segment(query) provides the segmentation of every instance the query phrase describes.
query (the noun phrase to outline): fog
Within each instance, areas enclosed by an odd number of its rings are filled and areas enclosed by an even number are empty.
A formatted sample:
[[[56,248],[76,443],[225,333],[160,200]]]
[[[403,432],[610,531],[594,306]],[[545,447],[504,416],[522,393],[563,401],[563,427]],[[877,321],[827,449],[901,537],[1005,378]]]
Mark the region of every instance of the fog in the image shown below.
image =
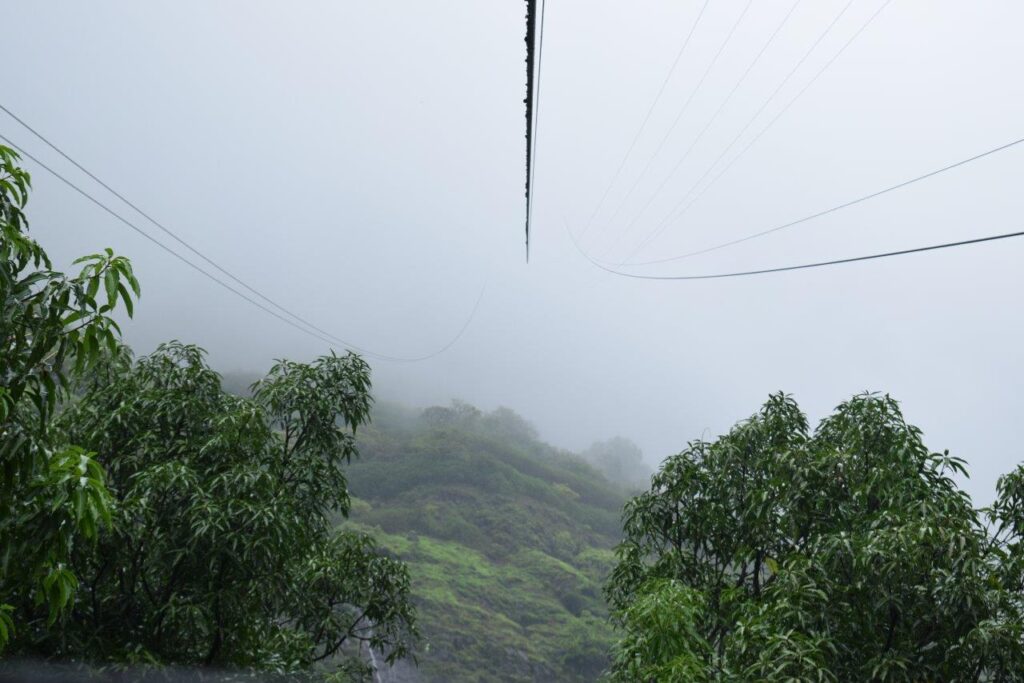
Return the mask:
[[[1020,461],[1023,239],[822,269],[700,282],[633,280],[603,272],[579,254],[565,229],[584,230],[652,102],[702,2],[555,0],[546,11],[530,261],[523,259],[524,3],[470,0],[362,2],[3,2],[4,48],[1,101],[80,162],[223,267],[321,328],[381,355],[428,355],[453,340],[484,293],[465,333],[446,352],[419,363],[372,362],[378,395],[422,405],[458,398],[488,409],[505,404],[525,416],[554,444],[576,449],[618,433],[638,443],[651,463],[754,412],[771,391],[791,392],[815,421],[855,392],[891,392],[932,447],[968,459],[972,475],[966,489],[981,503],[991,499],[996,478]],[[894,0],[691,210],[636,256],[651,259],[692,251],[828,208],[1020,138],[1024,113],[1019,1]],[[614,221],[615,213],[747,2],[712,2],[626,165],[581,244],[594,257],[625,260],[737,133],[849,0],[804,0],[684,162],[632,227],[627,227],[707,122],[792,5],[792,0],[753,3],[669,139]],[[306,360],[328,348],[198,275],[28,162],[36,187],[28,208],[33,231],[61,267],[106,245],[132,258],[144,292],[124,337],[140,354],[171,338],[200,343],[222,370],[262,371],[278,356]],[[757,268],[856,255],[1021,230],[1023,145],[848,209],[736,247],[635,272],[678,274]],[[746,137],[757,134],[882,4],[882,0],[855,0]],[[172,241],[121,205],[2,113],[0,131],[168,244]]]

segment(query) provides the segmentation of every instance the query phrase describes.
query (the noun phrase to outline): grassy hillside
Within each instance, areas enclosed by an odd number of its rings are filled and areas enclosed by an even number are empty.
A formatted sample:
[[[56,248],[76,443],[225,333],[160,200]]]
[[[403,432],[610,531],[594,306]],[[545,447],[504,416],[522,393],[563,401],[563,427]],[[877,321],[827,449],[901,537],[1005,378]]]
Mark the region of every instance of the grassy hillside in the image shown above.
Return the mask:
[[[451,408],[431,408],[418,414],[387,405],[377,407],[373,427],[359,434],[361,457],[347,469],[351,492],[357,497],[349,523],[372,533],[383,546],[409,563],[424,641],[419,657],[421,677],[428,681],[592,681],[603,671],[612,637],[601,590],[620,531],[619,514],[626,497],[583,460],[539,442],[531,427],[505,408],[486,415],[469,406],[458,404]]]

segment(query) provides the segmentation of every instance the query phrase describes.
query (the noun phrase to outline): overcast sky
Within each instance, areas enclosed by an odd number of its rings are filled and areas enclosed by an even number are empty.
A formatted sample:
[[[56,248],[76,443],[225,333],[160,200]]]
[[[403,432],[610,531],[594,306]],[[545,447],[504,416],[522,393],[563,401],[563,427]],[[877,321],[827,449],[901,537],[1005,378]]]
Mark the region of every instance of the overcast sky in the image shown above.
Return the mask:
[[[372,362],[379,393],[423,404],[459,398],[486,408],[507,404],[535,423],[547,439],[572,449],[618,433],[634,439],[653,462],[754,412],[770,391],[790,391],[815,421],[856,391],[893,393],[932,448],[967,458],[974,476],[966,487],[980,503],[990,500],[996,478],[1021,461],[1024,239],[839,267],[741,279],[686,282],[630,280],[601,271],[581,256],[566,235],[569,224],[595,259],[626,261],[704,174],[838,15],[835,24],[719,164],[719,170],[784,109],[784,113],[684,214],[632,258],[645,261],[680,254],[803,217],[1024,136],[1023,4],[1016,0],[892,0],[803,94],[785,109],[885,0],[802,0],[729,100],[731,90],[793,6],[793,0],[756,0],[726,41],[747,0],[712,0],[620,175],[614,176],[704,1],[551,0],[547,8],[531,261],[523,259],[524,4],[518,0],[230,2],[0,1],[5,41],[0,100],[90,169],[234,274],[335,335],[386,355],[420,356],[444,346],[462,327],[486,283],[478,312],[457,344],[432,360],[410,364]],[[222,370],[263,370],[274,357],[308,359],[328,349],[197,275],[30,164],[36,182],[29,213],[33,231],[60,265],[107,245],[132,258],[144,292],[125,337],[141,353],[172,337],[201,344]],[[1023,145],[869,202],[714,254],[630,272],[676,274],[765,267],[889,250],[1023,229]],[[117,203],[1,113],[0,131],[113,205]]]

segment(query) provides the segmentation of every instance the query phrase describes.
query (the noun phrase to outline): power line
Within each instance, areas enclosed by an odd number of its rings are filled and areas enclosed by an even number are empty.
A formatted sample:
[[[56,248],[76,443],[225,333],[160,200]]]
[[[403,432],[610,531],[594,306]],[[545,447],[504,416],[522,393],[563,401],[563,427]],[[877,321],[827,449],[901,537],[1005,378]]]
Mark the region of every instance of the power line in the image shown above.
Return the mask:
[[[925,252],[958,247],[1024,236],[1024,230],[1015,232],[906,249],[832,260],[754,270],[703,274],[679,275],[648,275],[623,272],[606,266],[595,260],[584,252],[566,223],[566,229],[576,249],[593,265],[611,274],[635,279],[652,280],[701,280],[743,277],[817,268]]]
[[[706,170],[644,240],[628,254],[625,260],[629,260],[666,230],[673,215],[700,184],[704,180],[754,123],[788,83],[804,63],[831,32],[852,5],[855,0],[849,0],[826,27],[774,90],[762,103],[754,114]],[[811,80],[758,135],[755,140],[776,122],[827,69],[866,28],[891,0],[886,0],[883,4],[854,34]],[[742,152],[728,165],[730,166],[744,153]]]
[[[539,133],[540,116],[543,49],[546,8],[547,0],[541,0],[540,30],[538,37],[538,62],[537,66],[535,112],[532,164],[530,218],[531,224],[533,215],[533,198],[535,194],[535,183],[537,148]],[[529,257],[529,244],[527,240],[527,261]]]
[[[137,226],[89,194],[2,134],[0,134],[0,139],[12,148],[18,151],[21,156],[28,158],[60,180],[72,189],[148,240],[184,263],[233,293],[245,299],[250,303],[290,325],[325,342],[331,343],[330,340],[300,326],[253,300],[210,273],[204,270],[157,240]],[[358,348],[352,345],[344,344],[353,348]]]
[[[290,311],[251,286],[205,255],[174,232],[90,171],[7,107],[0,103],[0,109],[71,164],[178,243],[224,275],[268,304],[290,316],[299,322],[327,337],[333,337],[333,335]],[[337,342],[354,349],[359,348],[341,339]],[[42,166],[41,162],[27,155]]]
[[[758,232],[702,249],[671,257],[647,261],[616,264],[622,266],[643,266],[660,264],[684,259],[711,252],[755,239],[813,220],[906,187],[916,183],[1011,148],[1024,142],[1024,138],[1020,138],[1000,146],[899,183],[846,202],[801,218]]]
[[[606,251],[610,251],[625,235],[640,218],[645,210],[679,169],[702,138],[718,119],[721,113],[728,104],[786,24],[802,1],[796,0],[759,51],[705,125],[667,175],[648,202],[641,211],[623,230],[615,241]]]
[[[604,191],[599,201],[581,232],[581,238],[587,233],[607,198],[610,191],[619,177],[649,121],[653,113],[674,73],[676,68],[692,37],[710,1],[705,0],[696,18],[675,57],[662,83],[643,120],[613,176]]]
[[[886,0],[839,50],[814,76],[758,134],[748,142],[746,146],[684,207],[677,217],[681,219],[709,188],[717,182],[792,106],[843,53],[889,4],[892,0]],[[682,202],[699,184],[707,174],[706,172],[690,189],[687,194],[666,217],[666,221],[662,228],[631,252],[627,259],[631,258],[660,234],[668,227],[667,222]],[[721,155],[708,170],[709,173],[721,158]]]
[[[416,357],[405,357],[383,354],[361,347],[320,329],[304,319],[270,300],[201,254],[197,254],[246,288],[292,317],[295,321],[289,319],[242,292],[167,246],[52,168],[1,133],[0,139],[79,194],[149,241],[225,289],[286,324],[329,345],[338,344],[379,360],[394,362],[415,362],[429,359],[448,349],[460,338],[475,316],[486,287],[482,289],[467,321],[452,340],[436,352]],[[193,251],[197,251],[155,221],[80,165],[6,108],[0,105],[2,109],[61,155],[135,210]]]
[[[539,31],[536,35],[537,63],[535,76],[533,59],[536,24],[536,8],[537,0],[527,0],[527,94],[526,102],[527,132],[527,141],[526,216],[525,241],[527,263],[529,258],[530,227],[532,223],[537,132],[539,128],[541,72],[542,65],[544,22],[546,10],[546,0],[541,0]]]
[[[748,0],[742,11],[735,21],[696,85],[674,119],[669,128],[659,142],[655,150],[636,179],[622,199],[609,220],[609,224],[614,222],[659,155],[704,83],[733,37],[738,27],[747,14],[754,0]],[[643,214],[675,172],[683,160],[680,160],[640,210],[638,214],[617,237],[608,248],[611,249]],[[688,155],[689,149],[684,157]]]

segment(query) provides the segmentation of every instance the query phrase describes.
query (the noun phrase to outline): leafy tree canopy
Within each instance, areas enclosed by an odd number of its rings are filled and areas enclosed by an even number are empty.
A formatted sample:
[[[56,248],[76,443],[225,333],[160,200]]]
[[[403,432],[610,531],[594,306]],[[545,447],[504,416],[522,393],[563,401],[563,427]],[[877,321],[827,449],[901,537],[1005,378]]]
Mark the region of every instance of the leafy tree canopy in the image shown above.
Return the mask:
[[[965,473],[962,460],[927,450],[918,429],[906,423],[896,402],[888,396],[860,395],[841,405],[813,431],[791,397],[773,395],[760,412],[714,442],[697,441],[663,463],[649,490],[628,503],[624,516],[625,536],[606,593],[622,630],[611,678],[623,681],[685,681],[1020,680],[1024,675],[1022,592],[1024,573],[1021,534],[1024,529],[1024,470],[1019,469],[999,481],[998,500],[990,509],[976,510],[951,477]]]
[[[432,406],[423,410],[420,416],[421,420],[428,425],[435,427],[486,433],[490,436],[504,439],[510,443],[522,446],[533,446],[539,437],[536,428],[512,409],[502,406],[486,414],[473,405],[457,400],[452,400],[450,407]]]
[[[606,440],[595,442],[582,453],[583,458],[595,466],[611,481],[630,488],[633,493],[646,487],[649,483],[650,468],[644,463],[642,451],[634,442],[624,437],[618,436]]]
[[[69,389],[69,380],[90,368],[105,350],[116,350],[120,330],[110,314],[121,303],[130,315],[140,290],[128,261],[107,251],[77,259],[82,268],[74,277],[55,271],[44,249],[28,235],[28,223],[24,213],[31,184],[30,174],[18,167],[18,154],[0,145],[0,652],[20,625],[13,615],[14,603],[45,604],[46,621],[52,623],[73,598],[79,582],[67,560],[76,546],[95,540],[101,527],[110,522],[110,498],[94,454],[54,435],[50,423]]]
[[[54,271],[44,249],[29,237],[23,211],[31,183],[13,151],[0,146],[0,562],[0,651],[18,656],[39,656],[93,662],[175,663],[293,672],[321,666],[360,675],[359,648],[367,643],[391,661],[408,653],[417,635],[405,564],[381,555],[367,535],[334,532],[334,523],[350,509],[343,467],[356,454],[355,430],[367,421],[371,401],[368,365],[356,355],[326,356],[308,364],[279,361],[246,399],[227,394],[199,348],[172,342],[136,362],[121,344],[112,312],[121,304],[130,316],[140,289],[128,262],[109,251],[79,259],[83,269],[74,277]]]
[[[358,655],[358,645],[364,641],[393,659],[406,655],[416,634],[406,566],[377,552],[368,536],[333,531],[335,516],[348,513],[349,501],[342,465],[355,455],[354,430],[368,418],[370,369],[358,355],[325,356],[309,364],[278,362],[247,399],[225,393],[199,348],[171,342],[135,362],[125,350],[94,370],[79,386],[79,399],[66,407],[57,424],[64,438],[101,454],[113,500],[112,533],[101,535],[95,546],[76,547],[69,562],[81,584],[79,598],[53,629],[31,602],[21,604],[19,618],[30,625],[14,643],[22,653],[75,659],[188,664],[291,672],[309,669],[318,662],[336,663],[339,655]]]

